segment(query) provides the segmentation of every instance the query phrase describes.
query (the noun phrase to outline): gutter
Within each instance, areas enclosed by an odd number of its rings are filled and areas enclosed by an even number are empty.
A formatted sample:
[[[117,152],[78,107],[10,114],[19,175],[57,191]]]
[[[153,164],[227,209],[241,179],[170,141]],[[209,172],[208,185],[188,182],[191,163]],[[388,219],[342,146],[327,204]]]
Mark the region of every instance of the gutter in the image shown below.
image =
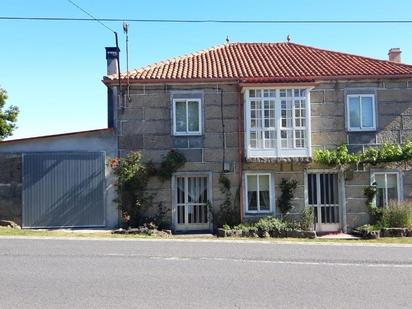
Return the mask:
[[[368,75],[353,75],[331,76],[318,76],[296,77],[265,77],[243,78],[186,78],[182,79],[178,78],[154,79],[130,79],[130,84],[151,84],[174,83],[178,84],[187,83],[217,83],[228,82],[237,83],[241,85],[266,84],[272,83],[278,85],[296,83],[306,83],[315,84],[323,81],[338,80],[344,81],[355,80],[390,79],[388,80],[397,79],[408,79],[412,78],[412,74],[375,75]],[[119,85],[119,81],[118,78],[112,79],[106,77],[101,81],[107,86]],[[120,84],[127,85],[127,80],[121,77]]]
[[[241,89],[240,84],[238,87],[238,149],[239,171],[239,179],[240,183],[239,188],[239,202],[240,220],[241,224],[243,221],[243,211],[244,207],[243,202],[243,161],[244,153],[243,122],[243,103]]]

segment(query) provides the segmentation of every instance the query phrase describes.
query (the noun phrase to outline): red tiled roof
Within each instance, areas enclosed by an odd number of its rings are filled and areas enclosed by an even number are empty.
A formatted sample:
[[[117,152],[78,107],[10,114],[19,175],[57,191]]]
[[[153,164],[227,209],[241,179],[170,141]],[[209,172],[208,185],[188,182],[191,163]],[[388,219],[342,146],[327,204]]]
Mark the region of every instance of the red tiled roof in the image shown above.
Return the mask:
[[[412,77],[412,65],[403,64],[344,53],[325,50],[293,43],[231,43],[217,46],[181,57],[173,58],[135,70],[129,71],[130,82],[151,82],[203,80],[237,80],[245,82],[279,82],[310,81],[328,79],[363,78],[378,77]],[[104,83],[111,83],[118,79],[118,75],[110,75],[104,78]],[[121,73],[121,79],[126,79],[126,73]]]

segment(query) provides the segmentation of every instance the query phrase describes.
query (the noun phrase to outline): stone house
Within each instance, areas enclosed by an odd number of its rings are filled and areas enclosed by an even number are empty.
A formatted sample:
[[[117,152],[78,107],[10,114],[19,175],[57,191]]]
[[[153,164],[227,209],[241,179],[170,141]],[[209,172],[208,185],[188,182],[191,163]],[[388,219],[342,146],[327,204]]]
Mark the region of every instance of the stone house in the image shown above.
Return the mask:
[[[361,151],[366,147],[388,142],[401,143],[412,137],[412,66],[400,63],[400,49],[390,49],[388,61],[325,50],[288,42],[284,43],[229,43],[120,74],[117,70],[117,49],[107,48],[108,75],[102,80],[108,89],[109,124],[114,127],[118,140],[119,155],[124,156],[131,151],[141,151],[144,159],[158,163],[171,148],[184,154],[188,162],[172,178],[170,182],[161,182],[153,177],[147,189],[155,194],[155,202],[162,202],[169,210],[169,220],[174,231],[211,230],[212,224],[206,214],[208,200],[216,210],[224,199],[217,180],[222,172],[231,180],[231,188],[240,217],[244,220],[269,215],[278,215],[277,200],[280,194],[279,185],[282,179],[295,179],[298,184],[293,202],[293,213],[297,214],[305,207],[314,207],[317,231],[347,231],[370,220],[362,191],[374,181],[378,186],[377,203],[384,207],[392,200],[400,200],[412,197],[412,172],[408,170],[362,168],[348,174],[319,166],[312,162],[313,151],[318,148],[332,148],[345,143],[351,151]]]

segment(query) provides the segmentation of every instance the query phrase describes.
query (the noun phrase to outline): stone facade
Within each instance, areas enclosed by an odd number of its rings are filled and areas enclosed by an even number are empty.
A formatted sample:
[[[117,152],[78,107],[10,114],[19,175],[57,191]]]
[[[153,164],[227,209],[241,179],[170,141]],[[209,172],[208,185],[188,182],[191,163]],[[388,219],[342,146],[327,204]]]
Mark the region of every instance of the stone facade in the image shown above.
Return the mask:
[[[10,220],[15,222],[20,225],[22,221],[22,186],[21,163],[22,165],[21,155],[13,154],[0,154],[0,220]]]
[[[223,167],[223,158],[230,168],[226,174],[232,182],[232,192],[235,196],[240,185],[239,162],[239,130],[238,126],[239,106],[239,92],[237,84],[226,84],[224,85],[200,85],[196,86],[184,85],[170,85],[132,86],[130,100],[126,105],[117,109],[119,140],[119,150],[122,156],[131,151],[140,151],[145,161],[152,160],[155,164],[161,162],[162,158],[171,149],[176,149],[186,156],[187,162],[178,172],[212,173],[212,188],[211,193],[213,205],[217,208],[222,202],[224,198],[218,185],[218,179]],[[172,98],[199,97],[202,101],[202,136],[172,136]],[[149,193],[155,193],[154,206],[160,202],[169,210],[168,215],[171,221],[172,199],[172,185],[170,181],[161,182],[155,177],[150,180],[148,187]],[[221,100],[223,104],[223,115],[224,135],[223,133],[221,111]],[[227,149],[222,151],[224,141]],[[151,211],[156,212],[156,205]]]
[[[218,185],[218,177],[222,170],[223,159],[230,168],[226,174],[232,181],[233,194],[238,193],[244,171],[270,171],[274,177],[275,193],[274,200],[280,195],[279,184],[282,178],[294,178],[298,183],[294,201],[294,212],[298,213],[305,205],[305,171],[321,168],[312,163],[246,163],[243,157],[243,96],[237,84],[203,84],[195,85],[179,84],[131,85],[130,102],[117,109],[120,154],[124,155],[131,151],[142,151],[144,159],[159,163],[162,157],[171,149],[176,149],[184,154],[188,161],[181,172],[212,172],[212,184],[213,204],[215,208],[224,200]],[[310,92],[312,150],[320,148],[333,148],[345,142],[351,151],[360,151],[366,147],[381,144],[385,142],[402,143],[412,137],[412,81],[398,80],[367,80],[363,81],[331,81],[318,83]],[[348,230],[369,220],[363,190],[370,182],[370,171],[366,169],[338,176],[344,180],[340,186],[342,210],[341,229]],[[201,136],[172,136],[172,98],[186,95],[199,97],[202,101],[203,128]],[[347,94],[371,94],[375,95],[377,128],[375,132],[347,132],[345,123],[346,99]],[[153,179],[149,185],[149,190],[156,193],[156,201],[161,202],[172,210],[171,183]],[[412,197],[412,172],[403,169],[402,174],[403,192],[404,198]],[[222,109],[223,115],[224,133],[222,125]]]

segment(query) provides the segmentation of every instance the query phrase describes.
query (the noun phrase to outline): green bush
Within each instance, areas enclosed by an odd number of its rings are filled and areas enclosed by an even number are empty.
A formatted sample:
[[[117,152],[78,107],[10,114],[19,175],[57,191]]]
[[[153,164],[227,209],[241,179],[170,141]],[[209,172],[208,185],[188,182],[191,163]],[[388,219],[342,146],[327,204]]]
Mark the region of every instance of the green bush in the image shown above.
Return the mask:
[[[216,225],[219,226],[227,225],[234,226],[240,223],[240,219],[239,210],[235,206],[231,189],[231,181],[226,175],[222,174],[219,177],[219,185],[221,193],[223,194],[225,198],[219,207],[219,211],[213,215],[213,219],[216,220]]]
[[[279,209],[283,216],[284,216],[291,210],[293,206],[292,204],[292,200],[294,196],[294,193],[297,187],[297,181],[293,179],[290,179],[290,180],[282,178],[280,185],[281,193],[280,197],[278,200],[278,205]]]
[[[412,201],[404,201],[397,203],[391,203],[388,207],[383,209],[381,225],[384,227],[389,228],[412,228]]]
[[[254,225],[259,231],[264,232],[282,232],[286,230],[287,228],[287,224],[281,220],[274,217],[265,217],[258,220]]]
[[[299,222],[300,229],[304,230],[305,231],[313,230],[314,217],[313,208],[311,207],[305,207],[302,211],[300,215]]]
[[[160,167],[157,172],[158,177],[163,181],[169,180],[176,171],[186,163],[186,159],[184,155],[179,152],[175,150],[170,150],[164,157],[163,155],[162,161]]]

